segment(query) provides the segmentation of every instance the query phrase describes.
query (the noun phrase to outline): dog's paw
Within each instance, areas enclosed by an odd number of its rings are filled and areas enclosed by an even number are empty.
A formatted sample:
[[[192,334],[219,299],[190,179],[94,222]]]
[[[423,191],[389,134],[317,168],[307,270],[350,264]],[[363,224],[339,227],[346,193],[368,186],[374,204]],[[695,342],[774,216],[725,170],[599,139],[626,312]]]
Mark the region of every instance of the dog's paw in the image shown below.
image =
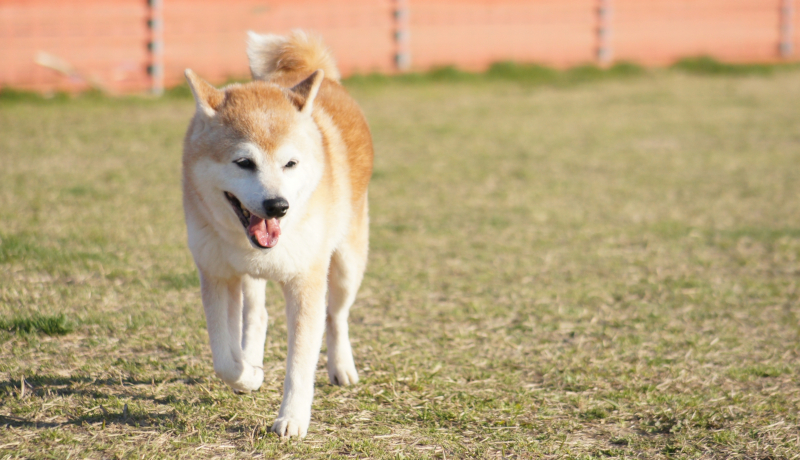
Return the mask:
[[[217,373],[233,390],[237,394],[246,394],[258,390],[263,382],[264,376],[263,368],[245,364],[243,369],[239,373],[231,375],[224,375],[219,372]]]
[[[295,418],[289,417],[279,417],[274,423],[271,428],[271,431],[283,438],[296,437],[304,438],[307,433],[309,422],[304,423]]]
[[[328,371],[330,383],[334,385],[345,386],[356,384],[359,380],[359,376],[351,357],[349,360],[345,360],[329,361],[328,366]]]

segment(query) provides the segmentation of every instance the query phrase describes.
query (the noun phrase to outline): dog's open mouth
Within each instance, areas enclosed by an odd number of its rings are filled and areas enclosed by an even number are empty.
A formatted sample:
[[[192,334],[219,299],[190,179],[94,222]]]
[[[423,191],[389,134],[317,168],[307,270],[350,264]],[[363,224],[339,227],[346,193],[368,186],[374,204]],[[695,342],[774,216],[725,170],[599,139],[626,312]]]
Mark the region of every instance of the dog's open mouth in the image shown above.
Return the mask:
[[[235,213],[244,227],[248,237],[254,246],[262,249],[271,248],[277,245],[281,232],[279,222],[277,218],[264,219],[247,210],[234,195],[228,192],[224,192],[226,198],[230,202]]]

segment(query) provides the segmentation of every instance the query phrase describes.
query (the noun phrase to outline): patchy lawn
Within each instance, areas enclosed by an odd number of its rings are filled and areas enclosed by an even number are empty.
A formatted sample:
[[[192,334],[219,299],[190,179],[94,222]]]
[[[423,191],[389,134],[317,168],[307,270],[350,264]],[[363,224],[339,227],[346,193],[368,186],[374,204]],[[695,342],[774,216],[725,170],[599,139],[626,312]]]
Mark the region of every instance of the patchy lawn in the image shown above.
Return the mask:
[[[361,383],[345,388],[329,386],[321,354],[311,428],[305,441],[282,442],[268,432],[281,400],[287,332],[278,288],[268,287],[269,328],[263,389],[248,396],[235,396],[213,373],[196,272],[186,245],[179,184],[182,135],[194,108],[191,99],[174,95],[160,100],[84,98],[70,101],[0,100],[0,458],[172,458],[181,457],[282,458],[800,458],[800,109],[800,70],[771,74],[698,76],[672,70],[570,85],[545,85],[492,81],[353,81],[352,91],[366,112],[375,136],[376,166],[370,192],[372,231],[370,265],[352,314],[351,333]]]

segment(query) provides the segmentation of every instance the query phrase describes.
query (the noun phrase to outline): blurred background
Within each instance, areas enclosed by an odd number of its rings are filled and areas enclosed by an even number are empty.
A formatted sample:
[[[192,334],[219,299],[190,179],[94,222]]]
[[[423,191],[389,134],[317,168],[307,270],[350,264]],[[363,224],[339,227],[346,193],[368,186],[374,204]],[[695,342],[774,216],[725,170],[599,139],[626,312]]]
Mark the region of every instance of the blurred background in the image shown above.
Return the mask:
[[[1,0],[0,11],[0,86],[47,92],[56,90],[79,91],[91,87],[114,93],[159,91],[182,82],[183,69],[190,67],[215,83],[249,74],[245,54],[246,31],[281,33],[300,27],[321,34],[332,49],[345,76],[357,73],[389,73],[450,65],[469,70],[483,70],[491,63],[503,61],[532,62],[560,68],[590,63],[603,65],[624,60],[650,66],[666,65],[684,57],[705,55],[726,62],[772,62],[798,59],[800,17],[794,0],[298,0]]]

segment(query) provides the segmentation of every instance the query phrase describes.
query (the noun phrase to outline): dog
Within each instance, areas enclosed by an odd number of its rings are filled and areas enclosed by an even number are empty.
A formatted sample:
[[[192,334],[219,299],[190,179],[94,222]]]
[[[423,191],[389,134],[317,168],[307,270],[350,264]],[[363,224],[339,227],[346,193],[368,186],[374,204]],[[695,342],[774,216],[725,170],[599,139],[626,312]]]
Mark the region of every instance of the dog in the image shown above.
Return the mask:
[[[327,371],[332,385],[350,385],[359,381],[349,339],[348,316],[366,267],[368,247],[368,185],[372,173],[373,149],[370,131],[361,109],[340,84],[340,75],[332,55],[320,39],[298,30],[287,36],[249,34],[248,53],[253,81],[217,89],[187,68],[185,74],[197,107],[185,135],[182,164],[183,199],[189,246],[199,273],[202,297],[215,373],[238,394],[256,390],[262,385],[264,350],[268,318],[264,300],[267,279],[279,284],[285,297],[288,334],[288,351],[282,404],[271,430],[282,437],[304,437],[309,427],[316,369],[324,333],[327,338]]]

